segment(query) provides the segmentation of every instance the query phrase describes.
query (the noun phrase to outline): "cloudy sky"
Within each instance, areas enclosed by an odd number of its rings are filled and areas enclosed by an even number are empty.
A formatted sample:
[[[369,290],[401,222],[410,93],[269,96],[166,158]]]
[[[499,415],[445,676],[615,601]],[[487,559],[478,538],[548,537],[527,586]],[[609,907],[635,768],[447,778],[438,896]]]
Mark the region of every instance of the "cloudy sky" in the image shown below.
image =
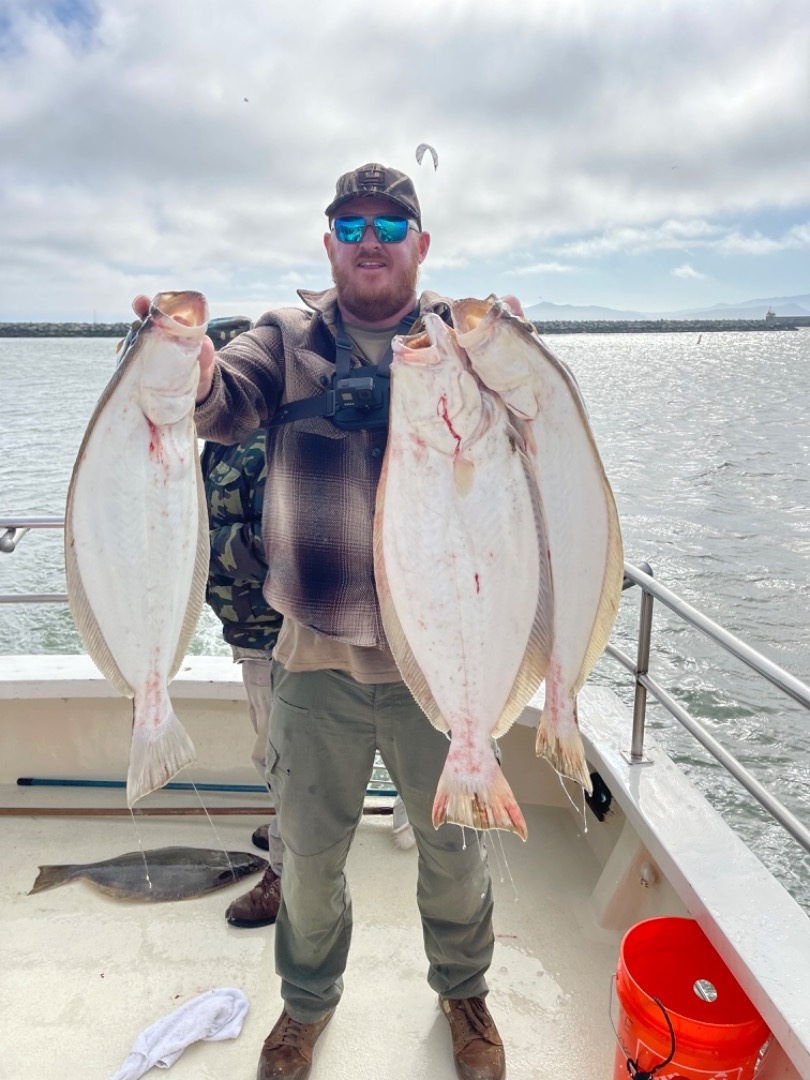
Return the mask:
[[[516,293],[527,306],[542,300],[664,312],[807,292],[810,255],[810,24],[806,0],[290,0],[0,0],[0,320],[124,320],[132,295],[172,288],[198,288],[210,298],[212,313],[256,316],[269,307],[297,302],[295,290],[329,284],[322,239],[325,208],[339,173],[368,161],[381,161],[412,173],[433,242],[421,284],[454,296]],[[436,148],[440,165],[416,164],[415,147],[424,141]]]

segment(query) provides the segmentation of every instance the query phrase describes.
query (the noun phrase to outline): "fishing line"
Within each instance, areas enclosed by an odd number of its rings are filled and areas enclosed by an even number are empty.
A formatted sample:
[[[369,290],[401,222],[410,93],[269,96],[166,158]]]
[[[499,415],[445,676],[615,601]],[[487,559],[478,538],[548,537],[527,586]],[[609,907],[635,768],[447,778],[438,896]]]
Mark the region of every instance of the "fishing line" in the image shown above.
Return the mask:
[[[519,894],[510,867],[504,844],[504,839],[500,831],[496,831],[494,839],[498,842],[492,846],[500,849],[500,856],[497,860],[499,865],[500,883],[505,885],[507,878],[512,890],[515,902],[519,902]],[[506,873],[506,879],[504,878],[504,868]]]
[[[140,833],[137,826],[135,814],[133,809],[130,805],[129,810],[131,819],[136,835],[141,856],[143,860],[145,873],[145,878],[150,892],[153,888],[153,884],[150,878],[148,864],[144,847]]]
[[[487,843],[483,832],[478,834],[479,838],[479,847],[481,848],[482,856],[485,854],[488,860],[490,852],[492,853],[497,870],[499,882],[504,883],[504,875],[500,857],[495,845],[494,841],[491,848]],[[503,849],[501,845],[501,854],[503,854]],[[497,830],[490,830],[494,833]]]
[[[581,809],[574,801],[565,784],[565,780],[572,778],[564,777],[562,773],[557,772],[558,778],[560,785],[576,814],[582,818],[583,826],[583,832],[587,834],[588,830],[586,811],[585,790],[581,786],[582,800],[582,805]]]
[[[217,844],[221,849],[226,858],[231,875],[234,881],[237,880],[234,868],[225,844],[217,831],[213,821],[203,800],[200,792],[192,780],[191,785],[195,793],[204,812],[213,833],[216,839]]]
[[[519,899],[518,892],[509,865],[500,830],[496,829],[488,830],[473,830],[478,843],[480,857],[490,863],[489,857],[491,852],[496,867],[497,875],[500,884],[504,885],[508,882],[512,889],[516,903]],[[465,833],[464,850],[466,850],[466,835]],[[491,846],[487,841],[492,840]]]
[[[503,838],[499,832],[497,838],[498,842],[498,846],[501,850],[501,854],[503,857],[503,865],[507,871],[507,876],[515,898],[514,901],[515,905],[521,898],[518,894],[515,880],[512,876],[512,869],[509,863],[509,857],[506,850],[503,846]],[[501,870],[501,885],[503,885],[503,870]]]

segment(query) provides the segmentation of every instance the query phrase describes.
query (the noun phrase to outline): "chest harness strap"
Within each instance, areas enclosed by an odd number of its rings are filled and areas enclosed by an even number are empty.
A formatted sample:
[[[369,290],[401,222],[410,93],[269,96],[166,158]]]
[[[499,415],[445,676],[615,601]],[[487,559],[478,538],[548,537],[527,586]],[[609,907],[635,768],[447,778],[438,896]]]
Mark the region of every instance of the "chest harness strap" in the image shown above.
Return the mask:
[[[336,335],[335,368],[331,387],[324,394],[283,404],[268,424],[269,428],[311,417],[326,417],[337,427],[346,430],[365,430],[387,426],[390,396],[390,368],[393,357],[392,343],[381,360],[377,365],[365,364],[355,369],[351,365],[353,343],[346,330],[339,310],[335,319]],[[419,315],[418,306],[405,316],[394,330],[392,336],[406,335]]]

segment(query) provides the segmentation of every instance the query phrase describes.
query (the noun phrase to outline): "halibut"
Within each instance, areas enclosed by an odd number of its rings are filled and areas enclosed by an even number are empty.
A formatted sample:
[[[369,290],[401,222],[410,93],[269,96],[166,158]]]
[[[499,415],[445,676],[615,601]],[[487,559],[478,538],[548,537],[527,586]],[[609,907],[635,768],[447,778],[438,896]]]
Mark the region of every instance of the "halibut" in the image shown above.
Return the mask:
[[[193,413],[199,376],[198,356],[208,319],[206,300],[197,292],[161,293],[153,299],[148,316],[126,343],[119,363],[91,417],[73,469],[65,512],[65,565],[70,608],[84,647],[106,678],[122,694],[133,700],[132,736],[127,785],[128,806],[165,783],[196,758],[192,742],[173,710],[168,690],[194,633],[204,599],[209,557],[208,522]]]
[[[113,898],[141,902],[166,902],[198,897],[227,886],[244,877],[266,869],[268,861],[251,853],[189,847],[165,847],[131,852],[101,861],[85,864],[47,865],[38,867],[38,875],[28,895],[36,894],[74,881],[85,880],[102,893]]]
[[[500,398],[486,389],[470,369],[450,330],[437,315],[425,315],[426,336],[395,339],[388,441],[377,497],[374,531],[375,574],[385,633],[403,679],[434,726],[450,735],[450,749],[433,804],[434,827],[448,821],[481,829],[503,828],[526,838],[525,820],[495,756],[492,740],[505,733],[543,680],[550,654],[553,599],[542,517],[531,467],[520,436]]]
[[[555,597],[553,649],[545,681],[545,702],[537,730],[536,749],[563,775],[578,781],[590,793],[592,788],[577,720],[576,696],[607,644],[618,609],[623,581],[623,548],[615,501],[590,426],[578,387],[568,367],[552,354],[523,315],[517,302],[492,296],[485,300],[463,300],[452,305],[452,315],[459,342],[468,354],[473,369],[486,385],[499,394],[515,417],[525,421],[530,455],[533,461],[547,532]]]

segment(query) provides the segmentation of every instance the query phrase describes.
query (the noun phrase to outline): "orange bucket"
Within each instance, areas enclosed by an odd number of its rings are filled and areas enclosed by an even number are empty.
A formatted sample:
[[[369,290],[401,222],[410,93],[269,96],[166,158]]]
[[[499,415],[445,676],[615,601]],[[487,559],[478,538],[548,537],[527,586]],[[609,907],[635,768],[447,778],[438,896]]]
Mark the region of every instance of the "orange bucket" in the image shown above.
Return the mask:
[[[659,1080],[752,1080],[759,1070],[763,1047],[771,1033],[702,930],[692,918],[653,918],[637,924],[626,933],[621,944],[616,983],[619,1005],[614,1080],[648,1074]]]

